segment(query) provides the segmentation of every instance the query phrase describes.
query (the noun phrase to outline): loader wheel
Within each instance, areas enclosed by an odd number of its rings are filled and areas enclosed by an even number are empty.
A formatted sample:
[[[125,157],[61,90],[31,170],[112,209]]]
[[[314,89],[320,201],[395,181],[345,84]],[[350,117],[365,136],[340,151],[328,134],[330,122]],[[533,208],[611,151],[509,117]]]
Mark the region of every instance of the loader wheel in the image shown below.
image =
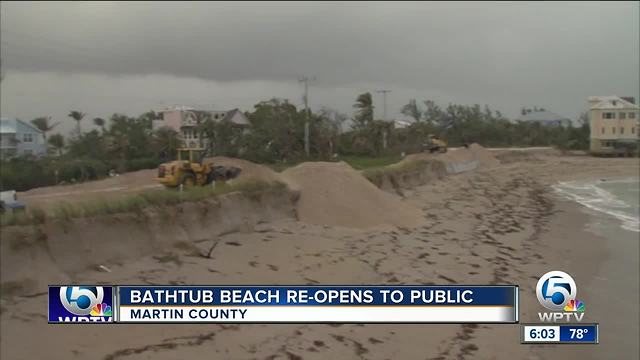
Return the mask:
[[[195,176],[192,174],[183,174],[181,177],[180,182],[181,186],[182,184],[184,188],[189,189],[194,187],[195,185]]]
[[[210,184],[214,181],[215,181],[215,176],[214,171],[209,171],[211,172],[207,173],[205,180],[205,185],[209,185]]]

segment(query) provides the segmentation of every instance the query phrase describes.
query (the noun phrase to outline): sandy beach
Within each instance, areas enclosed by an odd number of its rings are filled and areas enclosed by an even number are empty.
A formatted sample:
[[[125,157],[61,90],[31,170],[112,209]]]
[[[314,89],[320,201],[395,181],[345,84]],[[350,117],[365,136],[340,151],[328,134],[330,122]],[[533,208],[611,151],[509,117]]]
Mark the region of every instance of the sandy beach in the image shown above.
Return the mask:
[[[89,270],[71,275],[72,283],[131,284],[514,284],[520,285],[521,322],[538,322],[537,311],[544,311],[534,295],[537,278],[552,269],[571,273],[587,306],[584,322],[600,322],[602,334],[600,345],[533,346],[520,344],[520,325],[106,325],[102,326],[78,325],[59,326],[46,324],[47,290],[1,299],[0,346],[3,359],[321,359],[638,359],[638,233],[620,229],[615,240],[588,227],[595,217],[604,216],[558,195],[551,187],[559,181],[637,176],[640,169],[638,159],[609,159],[580,156],[514,155],[497,156],[503,163],[445,177],[428,184],[394,193],[385,192],[365,205],[378,208],[373,225],[357,215],[354,227],[342,218],[301,208],[301,219],[282,219],[256,225],[250,229],[199,240],[192,249],[169,248],[155,254],[108,265],[111,272]],[[389,203],[408,212],[385,213]],[[210,259],[199,256],[217,242]],[[636,304],[622,312],[616,303]],[[324,197],[347,195],[326,190]],[[391,219],[389,224],[374,225],[386,218]],[[301,203],[311,200],[302,193]],[[354,210],[345,207],[341,216]]]

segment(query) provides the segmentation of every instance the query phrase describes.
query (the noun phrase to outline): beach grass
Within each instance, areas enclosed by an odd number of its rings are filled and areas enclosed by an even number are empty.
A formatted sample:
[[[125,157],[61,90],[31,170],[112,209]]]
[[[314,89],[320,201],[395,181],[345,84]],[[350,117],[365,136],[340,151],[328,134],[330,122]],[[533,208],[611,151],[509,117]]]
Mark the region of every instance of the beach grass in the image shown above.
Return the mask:
[[[124,213],[138,213],[147,208],[160,208],[175,205],[186,202],[194,202],[233,192],[240,192],[251,196],[255,196],[265,191],[281,189],[287,185],[279,182],[269,182],[254,180],[248,180],[235,182],[231,184],[219,184],[215,186],[204,186],[182,191],[171,189],[151,190],[129,195],[114,200],[98,199],[73,204],[66,202],[61,202],[55,205],[49,213],[39,208],[31,208],[21,212],[1,214],[0,219],[0,226],[23,225],[35,225],[44,223],[48,218],[68,221],[73,218],[92,217]]]
[[[368,179],[374,183],[377,183],[382,177],[387,176],[393,176],[402,174],[421,169],[425,167],[427,162],[424,160],[414,160],[410,161],[405,161],[394,163],[390,165],[369,168],[362,171],[362,174]]]

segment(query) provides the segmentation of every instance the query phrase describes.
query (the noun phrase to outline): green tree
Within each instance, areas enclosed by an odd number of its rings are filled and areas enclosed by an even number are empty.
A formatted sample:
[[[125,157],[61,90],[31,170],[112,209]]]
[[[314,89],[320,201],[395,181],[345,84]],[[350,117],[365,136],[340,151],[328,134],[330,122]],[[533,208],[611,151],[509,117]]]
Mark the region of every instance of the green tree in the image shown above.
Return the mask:
[[[284,100],[275,98],[270,100],[260,102],[254,106],[254,112],[247,114],[251,124],[251,131],[243,137],[243,146],[246,150],[246,156],[255,161],[284,161],[303,156],[304,152],[304,124],[305,120],[304,111],[298,111],[295,106]]]
[[[106,132],[105,126],[106,122],[103,118],[97,117],[93,119],[94,124],[99,127],[102,131],[103,133]]]
[[[357,109],[354,117],[355,127],[361,129],[366,127],[369,123],[373,121],[374,106],[372,98],[371,93],[367,92],[359,95],[353,107]]]
[[[237,156],[239,150],[240,140],[242,129],[236,126],[228,119],[224,119],[216,121],[209,117],[198,125],[198,130],[201,136],[203,144],[206,148],[208,154],[213,155]]]
[[[161,159],[165,160],[173,157],[177,152],[177,148],[179,148],[181,143],[178,133],[174,129],[165,126],[158,129],[153,132],[153,142],[154,150],[157,156]]]
[[[424,101],[425,109],[423,115],[427,123],[432,124],[445,124],[444,113],[442,110],[434,101],[430,100]]]
[[[103,161],[109,160],[105,150],[104,141],[104,137],[95,129],[83,134],[79,137],[73,138],[69,141],[68,149],[69,147],[69,154],[74,158],[93,159]]]
[[[51,119],[51,117],[39,117],[32,120],[31,121],[32,124],[41,131],[43,132],[43,136],[46,143],[47,139],[47,133],[53,129],[54,127],[58,125],[58,123],[54,123],[52,124],[50,123]]]
[[[152,133],[151,122],[142,117],[132,118],[122,114],[113,114],[110,119],[110,127],[103,138],[106,153],[111,159],[116,160],[119,164],[120,170],[124,170],[127,160],[149,157],[153,155],[152,142]]]
[[[417,104],[415,99],[411,99],[408,103],[403,106],[401,110],[402,114],[403,114],[412,118],[417,122],[421,121],[422,117],[422,113]]]
[[[61,134],[55,134],[50,137],[49,136],[48,142],[52,147],[56,149],[59,156],[63,155],[62,154],[62,150],[64,149],[65,145],[65,139],[63,135]]]
[[[141,127],[149,129],[153,129],[153,122],[154,120],[158,120],[160,118],[159,114],[152,110],[150,110],[138,116],[138,120],[140,123]]]
[[[341,113],[328,107],[323,107],[317,115],[311,117],[311,123],[312,131],[314,135],[311,140],[312,153],[316,154],[321,158],[329,159],[337,152],[343,125],[347,119],[347,115]]]
[[[81,128],[80,123],[82,119],[86,116],[86,114],[79,111],[72,110],[68,115],[68,117],[72,118],[76,123],[76,136],[80,138],[81,132]]]

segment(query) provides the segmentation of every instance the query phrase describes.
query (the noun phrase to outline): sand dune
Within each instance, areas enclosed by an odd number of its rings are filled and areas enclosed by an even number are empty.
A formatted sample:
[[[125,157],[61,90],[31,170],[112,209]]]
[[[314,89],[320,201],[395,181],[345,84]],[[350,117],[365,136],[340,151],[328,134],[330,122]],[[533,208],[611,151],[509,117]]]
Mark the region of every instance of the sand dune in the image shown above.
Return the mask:
[[[404,227],[411,227],[419,224],[422,220],[418,210],[404,203],[394,196],[381,190],[366,179],[357,171],[344,162],[336,163],[315,162],[305,163],[286,170],[282,175],[286,182],[295,188],[300,190],[300,198],[297,205],[299,221],[315,224],[364,228],[383,225],[390,225]]]

